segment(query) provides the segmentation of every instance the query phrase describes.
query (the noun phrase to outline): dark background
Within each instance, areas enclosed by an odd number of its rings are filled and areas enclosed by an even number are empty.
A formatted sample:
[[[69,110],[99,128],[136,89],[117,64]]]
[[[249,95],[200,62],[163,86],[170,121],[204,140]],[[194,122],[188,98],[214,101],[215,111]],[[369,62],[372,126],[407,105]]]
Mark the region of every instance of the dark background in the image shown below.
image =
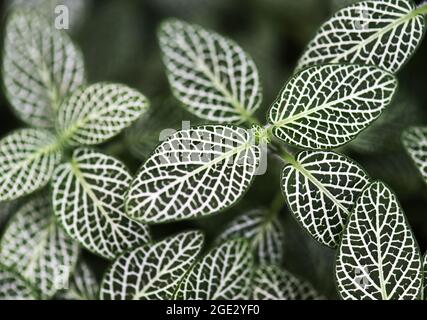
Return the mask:
[[[134,172],[157,142],[160,130],[166,128],[179,128],[182,120],[191,120],[192,125],[200,122],[181,108],[171,96],[162,64],[156,37],[156,30],[162,20],[168,17],[177,17],[213,30],[236,41],[252,56],[258,67],[263,83],[264,97],[262,107],[258,114],[261,121],[265,121],[265,112],[291,74],[305,46],[322,23],[339,8],[353,0],[119,0],[73,1],[85,3],[85,9],[72,14],[72,20],[77,19],[70,33],[84,53],[89,82],[107,81],[124,83],[141,91],[150,99],[152,111],[125,133],[104,146],[104,150],[122,159]],[[363,165],[372,177],[385,181],[396,191],[423,252],[427,249],[427,188],[402,148],[399,139],[401,131],[406,127],[416,124],[427,124],[427,41],[425,41],[411,60],[399,74],[400,90],[396,103],[386,111],[374,128],[341,150]],[[336,297],[333,279],[334,251],[320,245],[310,238],[297,224],[284,206],[280,214],[286,230],[285,267],[296,274],[311,281],[320,292],[329,297]],[[240,203],[227,211],[211,218],[154,227],[154,231],[157,237],[188,227],[204,229],[211,240],[232,217],[251,209],[269,205],[280,190],[279,186],[280,164],[270,161],[268,174],[257,178],[251,189]],[[0,138],[12,130],[23,126],[12,113],[4,96],[0,90]],[[7,3],[2,0],[0,36],[2,42]],[[102,269],[106,263],[92,257],[94,263]]]

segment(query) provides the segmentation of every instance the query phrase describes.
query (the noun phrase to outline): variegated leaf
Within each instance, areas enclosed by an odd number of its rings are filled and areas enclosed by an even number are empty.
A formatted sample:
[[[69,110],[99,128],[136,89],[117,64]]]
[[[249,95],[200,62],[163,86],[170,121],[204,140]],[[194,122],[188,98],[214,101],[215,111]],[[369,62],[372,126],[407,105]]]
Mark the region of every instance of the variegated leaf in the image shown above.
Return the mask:
[[[101,285],[100,295],[101,299],[110,300],[120,300],[171,299],[174,292],[180,280],[185,274],[194,262],[203,245],[203,235],[199,232],[192,231],[182,233],[151,245],[146,245],[125,253],[118,258],[107,272]]]
[[[297,155],[295,163],[287,165],[282,171],[282,190],[291,211],[299,223],[318,241],[335,249],[339,244],[342,233],[351,211],[364,188],[369,185],[369,177],[360,166],[345,156],[334,152],[320,151],[303,151]]]
[[[32,300],[37,299],[37,294],[30,284],[23,279],[19,274],[5,267],[0,265],[0,300]]]
[[[0,141],[0,201],[6,201],[18,198],[22,196],[27,195],[45,186],[49,181],[55,167],[59,162],[61,157],[60,151],[55,136],[48,132],[40,129],[21,129],[7,136]]]
[[[53,215],[51,211],[50,200],[46,195],[41,195],[27,202],[16,214],[10,222],[2,238],[0,245],[0,261],[7,267],[13,269],[33,286],[40,291],[44,298],[51,298],[66,283],[75,266],[78,256],[79,249],[77,244],[67,237],[64,231],[57,226]]]
[[[423,262],[424,280],[423,296],[424,300],[427,300],[427,252],[424,256]]]
[[[412,300],[420,298],[422,289],[422,268],[421,257],[418,246],[395,194],[381,182],[375,182],[365,189],[360,197],[345,229],[338,252],[336,267],[336,275],[339,294],[345,299],[370,300]]]
[[[257,69],[251,58],[235,43],[213,32],[204,29],[198,26],[175,20],[169,20],[162,24],[159,34],[159,40],[163,55],[163,59],[167,69],[167,75],[175,97],[187,107],[189,111],[206,120],[221,123],[238,123],[246,121],[252,122],[252,114],[260,106],[262,98],[260,82]]]
[[[427,184],[427,127],[413,127],[408,129],[403,133],[402,137],[402,141],[405,148],[408,153],[414,162],[416,166],[423,178]]]
[[[124,198],[132,180],[124,164],[114,158],[89,149],[75,149],[70,161],[59,166],[55,171],[52,179],[53,183],[53,206],[56,217],[69,235],[87,249],[108,259],[113,259],[123,252],[150,241],[148,228],[141,223],[129,219],[124,213]]]
[[[325,65],[308,68],[294,76],[284,87],[269,111],[269,121],[273,127],[273,134],[285,142],[302,148],[319,149],[325,149],[338,147],[352,140],[364,129],[380,116],[383,109],[390,104],[397,88],[397,81],[394,76],[376,67],[356,65]]]
[[[148,101],[142,94],[135,90],[123,85],[116,84],[98,83],[85,88],[81,88],[62,104],[59,110],[58,117],[58,123],[60,134],[66,143],[73,146],[98,144],[112,138],[139,118],[148,108]]]
[[[297,69],[301,70],[309,66],[330,63],[355,63],[378,66],[390,72],[397,72],[410,58],[422,40],[425,30],[425,17],[417,11],[412,0],[372,0],[355,3],[339,11],[322,26],[308,46],[305,52],[299,61]]]
[[[254,261],[250,248],[250,244],[246,240],[237,239],[225,242],[219,246],[211,250],[208,254],[195,264],[180,285],[175,295],[176,298],[187,300],[240,300],[249,299],[251,283],[253,273]]]
[[[127,212],[132,218],[149,223],[156,223],[204,216],[215,213],[232,205],[240,198],[250,185],[259,165],[261,150],[255,143],[251,133],[237,126],[203,126],[177,132],[157,147],[152,155],[143,165],[133,182],[127,197]]]
[[[316,300],[322,298],[312,286],[312,285],[305,281],[301,280],[285,270],[280,269],[278,266],[273,266],[265,265],[257,269],[254,276],[252,298],[256,300]]]
[[[82,260],[78,262],[78,263],[74,272],[69,281],[69,288],[62,293],[61,292],[60,298],[68,300],[95,300],[98,298],[99,286],[98,282],[93,272],[90,268],[87,263]]]
[[[83,58],[78,48],[76,48],[67,34],[56,29],[54,24],[32,10],[15,10],[8,19],[6,33],[3,63],[3,77],[6,95],[17,115],[28,124],[41,127],[50,127],[54,125],[56,112],[63,98],[85,82]]]
[[[229,224],[223,233],[219,236],[218,241],[221,242],[235,238],[242,238],[249,241],[257,259],[260,264],[270,264],[279,265],[283,262],[284,244],[284,231],[276,213],[273,214],[266,209],[256,209],[238,217]]]

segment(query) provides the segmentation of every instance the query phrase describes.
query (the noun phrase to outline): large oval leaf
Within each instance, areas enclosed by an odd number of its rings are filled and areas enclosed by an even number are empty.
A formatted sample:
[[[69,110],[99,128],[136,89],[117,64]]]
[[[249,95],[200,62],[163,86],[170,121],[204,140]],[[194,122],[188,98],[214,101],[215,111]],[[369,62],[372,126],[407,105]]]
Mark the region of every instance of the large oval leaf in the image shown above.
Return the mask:
[[[307,282],[299,279],[287,271],[281,269],[277,266],[272,266],[266,265],[257,269],[254,276],[252,298],[256,300],[313,300],[322,298],[312,286]]]
[[[427,184],[427,127],[413,127],[403,132],[402,138],[403,144],[406,150],[409,154],[423,178]]]
[[[0,245],[0,261],[7,267],[13,269],[33,286],[38,289],[44,298],[50,298],[66,284],[74,268],[77,261],[79,249],[77,244],[67,237],[64,231],[57,226],[53,215],[51,211],[50,200],[46,195],[41,195],[36,198],[32,199],[21,208],[12,219],[2,238]]]
[[[4,267],[0,265],[0,300],[32,300],[37,298],[37,294],[30,284],[26,281],[19,275],[15,272]]]
[[[249,242],[239,239],[228,241],[210,251],[205,257],[195,264],[180,285],[175,295],[177,299],[192,300],[240,300],[249,299],[250,295],[250,289],[254,264],[253,257],[251,253]]]
[[[325,65],[308,68],[294,76],[284,87],[269,111],[269,121],[272,125],[274,135],[287,143],[304,148],[317,149],[334,148],[342,145],[354,139],[359,133],[380,116],[383,109],[390,104],[397,88],[397,80],[393,75],[375,67],[356,65]]]
[[[0,201],[5,201],[15,199],[22,196],[27,195],[45,186],[49,181],[56,165],[59,163],[61,156],[58,145],[54,136],[50,133],[44,130],[25,129],[14,132],[0,141]]]
[[[6,95],[17,115],[24,121],[32,126],[50,127],[54,125],[56,112],[62,99],[85,82],[83,59],[81,53],[73,44],[67,34],[56,29],[53,24],[32,10],[16,10],[9,18],[7,24],[3,63],[3,75]]]
[[[221,242],[235,238],[241,238],[246,239],[249,241],[257,259],[260,264],[270,264],[279,265],[283,262],[284,246],[284,231],[282,225],[277,216],[277,212],[273,213],[266,209],[256,209],[238,217],[229,224],[221,235],[219,236],[218,241]]]
[[[362,191],[369,183],[369,177],[361,167],[345,156],[334,152],[316,151],[303,151],[296,156],[296,162],[288,165],[282,171],[282,190],[291,211],[299,223],[318,241],[333,248],[337,247],[340,241],[342,232],[346,224],[351,211]]]
[[[70,145],[74,146],[83,145],[91,145],[98,144],[107,140],[118,134],[141,116],[148,107],[148,102],[144,96],[137,91],[123,85],[115,84],[98,83],[85,88],[81,88],[62,104],[59,110],[58,117],[58,122],[59,130],[63,140]]]
[[[79,242],[87,249],[108,259],[113,259],[119,254],[149,241],[150,237],[147,227],[141,223],[129,219],[124,212],[124,199],[132,179],[124,164],[113,158],[89,149],[78,149],[74,151],[72,159],[67,163],[61,165],[55,170],[53,178],[53,203],[54,213],[68,234],[74,239]]]
[[[164,64],[166,65],[168,78],[176,98],[180,100],[190,111],[199,117],[211,121],[221,123],[237,123],[245,121],[252,121],[251,116],[259,106],[262,100],[260,82],[257,69],[251,58],[235,43],[215,33],[194,25],[175,20],[169,20],[163,23],[159,33],[159,40],[163,55]]]
[[[416,11],[412,0],[376,0],[360,2],[349,6],[339,11],[322,26],[308,46],[305,52],[299,61],[297,69],[301,70],[307,66],[329,63],[354,63],[367,64],[379,66],[391,72],[396,72],[407,62],[418,46],[422,39],[425,31],[425,18]]]
[[[200,251],[203,245],[203,235],[199,232],[185,232],[169,238],[155,244],[142,246],[130,252],[126,252],[118,258],[107,272],[101,285],[100,295],[101,299],[118,300],[167,299],[171,299],[174,292],[180,280],[192,265]]]
[[[418,246],[395,194],[381,182],[375,182],[365,189],[358,201],[344,233],[338,252],[336,268],[336,275],[339,293],[344,299],[371,300],[398,300],[417,299],[421,296],[422,284],[422,269],[421,258]]]
[[[127,198],[127,212],[132,218],[149,223],[156,223],[205,216],[219,211],[228,207],[236,202],[249,187],[258,167],[261,150],[255,144],[250,133],[242,128],[230,126],[201,126],[177,132],[160,145],[142,167],[133,182]]]

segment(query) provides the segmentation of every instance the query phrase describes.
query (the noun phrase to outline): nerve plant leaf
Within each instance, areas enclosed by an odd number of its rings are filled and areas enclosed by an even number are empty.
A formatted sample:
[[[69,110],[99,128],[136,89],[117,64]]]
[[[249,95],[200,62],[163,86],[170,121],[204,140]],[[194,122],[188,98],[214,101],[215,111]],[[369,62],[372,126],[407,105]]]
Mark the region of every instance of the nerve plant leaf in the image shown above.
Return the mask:
[[[228,241],[210,251],[206,256],[194,265],[189,273],[181,283],[175,295],[176,298],[187,300],[240,300],[249,299],[250,295],[250,289],[254,264],[253,258],[248,241],[240,239]]]
[[[337,247],[351,211],[364,188],[369,184],[369,177],[359,165],[343,155],[334,152],[318,151],[303,151],[296,156],[296,162],[285,167],[282,174],[282,190],[291,211],[302,226],[318,241],[333,248]]]
[[[203,235],[199,232],[192,231],[181,233],[157,243],[143,246],[121,255],[107,272],[101,285],[100,295],[101,299],[110,300],[120,300],[171,299],[174,292],[180,280],[192,265],[200,251],[203,245]]]
[[[280,269],[278,266],[273,266],[265,265],[257,269],[254,276],[252,298],[256,300],[314,300],[322,298],[312,286],[308,282],[301,280],[285,270]]]
[[[250,243],[253,250],[258,261],[261,265],[266,264],[280,265],[283,261],[284,245],[284,231],[282,226],[276,215],[272,216],[270,212],[266,209],[256,209],[238,217],[230,223],[223,233],[219,236],[218,241],[221,242],[235,238],[240,238],[247,239]]]
[[[56,29],[53,24],[40,15],[28,10],[16,10],[8,19],[4,49],[3,74],[6,95],[17,115],[28,124],[41,127],[52,127],[54,124],[56,111],[63,98],[85,82],[83,59],[79,49],[75,47],[67,34]]]
[[[395,194],[381,182],[375,182],[365,189],[359,199],[346,227],[338,252],[336,267],[336,275],[339,293],[344,299],[371,300],[410,300],[417,299],[421,296],[422,284],[422,264],[418,246]]]
[[[8,269],[0,265],[0,300],[33,300],[37,298],[37,295],[35,291],[20,275],[15,272]]]
[[[424,289],[423,296],[424,300],[427,300],[427,252],[424,256],[423,262],[424,280],[424,286],[423,291]]]
[[[376,67],[356,65],[325,65],[308,68],[294,76],[284,87],[269,111],[269,120],[273,127],[273,134],[285,142],[303,148],[317,149],[334,148],[342,145],[354,139],[359,133],[380,116],[383,109],[390,104],[397,88],[397,81],[394,76]]]
[[[114,259],[118,254],[150,241],[148,228],[141,223],[129,219],[124,213],[124,199],[132,179],[124,164],[114,158],[89,149],[81,149],[74,150],[72,159],[67,163],[60,165],[55,171],[52,179],[53,183],[53,207],[55,215],[66,231],[73,239],[89,250],[108,259]]]
[[[5,266],[14,270],[25,279],[34,287],[38,289],[44,298],[51,298],[66,283],[74,268],[77,261],[79,249],[77,244],[68,237],[63,230],[56,225],[54,217],[51,211],[50,198],[41,195],[31,200],[22,207],[11,220],[0,243],[0,260]]]
[[[62,104],[59,110],[58,117],[58,122],[60,134],[66,143],[73,146],[98,144],[111,138],[119,133],[142,115],[148,109],[148,102],[144,96],[137,91],[123,85],[115,84],[98,83],[85,88],[81,88]]]
[[[55,167],[60,160],[61,156],[55,136],[48,132],[43,130],[27,129],[22,129],[11,134],[0,140],[0,201],[5,201],[14,199],[31,193],[45,186],[49,181]]]
[[[406,150],[409,154],[427,184],[427,127],[412,127],[407,130],[403,133],[402,138],[403,144]]]
[[[415,6],[412,0],[372,0],[357,3],[349,6],[339,11],[321,27],[317,34],[308,46],[305,52],[299,61],[297,69],[301,70],[309,66],[330,63],[358,63],[378,66],[393,73],[398,71],[407,62],[418,46],[423,37],[425,30],[425,18],[415,11]]]
[[[202,126],[180,131],[170,137],[156,148],[153,154],[144,164],[131,185],[127,199],[127,212],[132,218],[149,223],[156,223],[204,216],[215,213],[232,205],[240,198],[250,185],[259,165],[261,151],[248,131],[234,126],[221,126]]]
[[[74,272],[69,281],[69,288],[62,293],[59,297],[67,300],[96,300],[98,295],[99,285],[97,280],[94,274],[90,268],[82,259],[77,265]]]
[[[187,107],[189,111],[206,120],[221,123],[238,123],[251,120],[251,116],[260,105],[262,99],[260,82],[257,69],[251,58],[235,43],[213,32],[204,29],[198,26],[175,20],[169,20],[163,23],[159,33],[159,40],[163,55],[164,63],[167,69],[167,75],[175,97]]]

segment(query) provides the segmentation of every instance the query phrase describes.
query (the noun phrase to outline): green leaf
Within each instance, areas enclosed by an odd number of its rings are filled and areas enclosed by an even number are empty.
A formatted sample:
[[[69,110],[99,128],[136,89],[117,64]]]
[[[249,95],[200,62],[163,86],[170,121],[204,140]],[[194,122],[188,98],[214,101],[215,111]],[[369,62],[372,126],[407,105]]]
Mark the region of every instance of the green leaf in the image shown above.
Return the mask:
[[[190,112],[205,120],[221,123],[240,123],[246,121],[251,122],[254,111],[260,106],[262,98],[261,87],[257,69],[252,59],[235,43],[213,32],[204,29],[198,26],[175,20],[169,20],[162,24],[159,34],[159,40],[163,55],[163,60],[167,70],[167,75],[175,97],[187,107]]]
[[[256,300],[312,300],[323,299],[312,286],[307,282],[299,279],[287,271],[281,269],[277,266],[273,266],[265,265],[267,266],[262,266],[256,270],[254,277],[252,298]]]
[[[3,63],[3,77],[5,88],[5,93],[15,112],[20,119],[33,126],[44,127],[53,127],[57,108],[64,97],[75,90],[85,82],[83,57],[78,48],[76,48],[67,34],[54,28],[54,24],[32,10],[16,10],[10,16],[7,23]]]
[[[427,252],[424,256],[423,262],[424,280],[424,293],[423,291],[424,297],[423,295],[424,300],[427,300]]]
[[[70,162],[61,165],[55,170],[53,178],[53,203],[54,213],[66,232],[75,240],[89,250],[108,259],[113,259],[123,252],[150,241],[148,228],[141,223],[129,219],[124,213],[124,199],[132,179],[124,164],[113,158],[89,149],[75,149]]]
[[[37,295],[32,287],[20,276],[15,272],[5,267],[0,265],[0,300],[32,300],[37,299]]]
[[[342,232],[348,220],[350,213],[362,191],[369,183],[369,177],[360,166],[345,156],[334,152],[318,151],[303,151],[296,156],[296,162],[288,165],[282,171],[282,190],[291,211],[297,220],[316,240],[329,247],[336,248],[339,244]]]
[[[250,295],[250,289],[254,264],[249,243],[244,240],[238,239],[228,241],[210,251],[205,257],[195,264],[180,285],[175,295],[177,299],[192,300],[240,300],[249,299]]]
[[[60,294],[60,298],[68,300],[96,300],[98,296],[99,286],[98,282],[93,272],[85,261],[81,259],[78,263],[74,272],[70,279],[69,288]]]
[[[146,98],[137,91],[126,86],[117,84],[98,83],[85,88],[81,88],[62,104],[59,110],[58,117],[58,122],[59,130],[63,140],[71,146],[88,145],[98,144],[107,140],[118,134],[141,116],[148,108],[148,102]]]
[[[61,156],[55,136],[48,132],[43,130],[27,129],[21,129],[7,136],[0,141],[0,201],[8,201],[31,193],[45,186],[49,181],[52,175],[55,166],[60,162]]]
[[[40,195],[24,204],[12,219],[2,238],[0,245],[0,261],[7,267],[13,269],[33,286],[39,290],[45,298],[52,298],[56,292],[64,288],[60,287],[66,282],[73,270],[77,261],[79,249],[77,244],[67,237],[64,231],[57,226],[53,215],[51,211],[50,200],[46,195]]]
[[[309,68],[297,74],[287,83],[270,109],[268,118],[273,127],[273,134],[280,139],[289,144],[304,148],[317,149],[334,148],[349,142],[381,115],[382,110],[390,104],[397,88],[397,79],[392,75],[376,67],[356,65],[324,65]]]
[[[408,129],[403,133],[402,138],[403,145],[418,169],[422,176],[425,182],[427,183],[427,127],[413,127]]]
[[[182,233],[151,245],[146,245],[125,253],[118,258],[107,272],[101,285],[100,295],[101,299],[108,300],[114,300],[171,299],[174,291],[180,280],[192,265],[200,251],[203,245],[203,236],[200,232],[192,231]]]
[[[309,66],[330,63],[355,63],[378,66],[393,73],[398,71],[409,59],[415,51],[424,36],[425,28],[425,18],[416,11],[412,0],[382,0],[378,1],[364,1],[349,6],[339,11],[322,26],[308,46],[298,64],[297,70],[301,70]]]
[[[338,252],[336,267],[336,275],[339,294],[345,299],[370,300],[411,300],[419,298],[422,290],[422,270],[421,257],[418,246],[395,194],[381,182],[375,182],[365,189],[359,199],[346,227]]]
[[[198,217],[212,214],[231,206],[243,195],[250,185],[259,165],[261,149],[254,142],[250,133],[244,129],[232,126],[221,126],[202,126],[180,131],[170,137],[156,148],[152,155],[143,165],[132,184],[126,202],[127,212],[132,218],[149,223],[157,223]]]
[[[284,230],[276,214],[271,216],[272,213],[265,209],[256,209],[238,217],[229,224],[223,233],[219,236],[218,241],[221,242],[236,238],[242,238],[249,241],[257,259],[260,264],[274,264],[279,265],[283,262],[284,246]]]

